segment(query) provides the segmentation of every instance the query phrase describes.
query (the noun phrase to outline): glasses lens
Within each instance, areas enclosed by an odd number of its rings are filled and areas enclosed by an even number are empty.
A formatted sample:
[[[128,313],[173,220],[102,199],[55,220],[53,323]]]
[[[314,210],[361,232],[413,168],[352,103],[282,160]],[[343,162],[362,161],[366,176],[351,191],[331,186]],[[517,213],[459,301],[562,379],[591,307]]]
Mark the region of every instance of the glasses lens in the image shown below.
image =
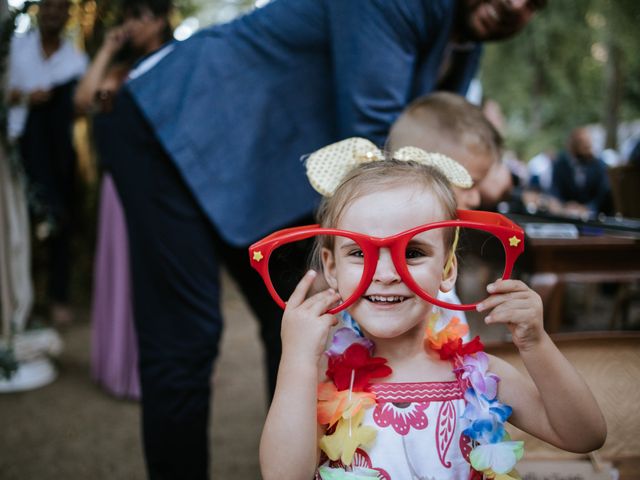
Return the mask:
[[[280,246],[272,251],[269,261],[269,276],[278,296],[285,302],[289,299],[296,286],[309,268],[313,268],[311,262],[311,256],[314,243],[314,238],[288,243]]]
[[[431,230],[417,234],[408,244],[405,257],[409,272],[413,278],[424,291],[433,295],[439,288],[438,279],[448,275],[449,271],[457,265],[456,293],[462,304],[472,304],[477,303],[487,297],[486,286],[503,275],[505,267],[505,253],[500,239],[489,232],[467,227],[445,227]],[[451,253],[455,251],[455,263]]]
[[[364,261],[362,251],[356,242],[345,237],[329,235],[320,235],[310,238],[283,244],[272,251],[269,261],[269,274],[276,292],[282,300],[287,301],[304,275],[310,268],[316,270],[319,274],[308,293],[307,298],[330,287],[323,274],[325,266],[335,272],[334,266],[339,263],[341,272],[340,291],[344,299],[348,298],[355,290],[362,276]]]

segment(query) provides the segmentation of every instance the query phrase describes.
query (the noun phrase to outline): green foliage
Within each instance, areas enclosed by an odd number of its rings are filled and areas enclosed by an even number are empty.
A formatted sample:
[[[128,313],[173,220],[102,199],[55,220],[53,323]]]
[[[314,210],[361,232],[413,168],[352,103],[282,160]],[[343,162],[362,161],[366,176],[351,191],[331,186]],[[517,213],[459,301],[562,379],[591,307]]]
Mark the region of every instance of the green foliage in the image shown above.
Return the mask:
[[[561,147],[567,134],[573,127],[584,124],[603,122],[608,104],[606,100],[615,93],[606,84],[607,58],[614,47],[622,53],[620,60],[620,121],[640,117],[640,56],[636,54],[640,41],[640,3],[635,0],[576,0],[571,2],[549,1],[547,8],[536,17],[523,33],[511,40],[486,46],[481,75],[486,97],[495,99],[502,105],[508,122],[507,138],[509,146],[528,158],[542,149],[550,147]]]

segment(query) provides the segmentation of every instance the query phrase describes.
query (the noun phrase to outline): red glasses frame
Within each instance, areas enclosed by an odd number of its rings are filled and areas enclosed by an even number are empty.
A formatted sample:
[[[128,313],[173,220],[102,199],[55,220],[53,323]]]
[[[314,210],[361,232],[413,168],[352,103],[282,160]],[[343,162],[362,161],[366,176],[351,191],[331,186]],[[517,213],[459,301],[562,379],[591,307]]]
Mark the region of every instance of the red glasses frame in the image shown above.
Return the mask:
[[[384,238],[372,237],[364,234],[336,229],[322,228],[317,225],[313,225],[289,228],[275,232],[250,246],[249,255],[251,265],[261,276],[271,296],[281,308],[285,309],[286,303],[277,293],[270,278],[268,266],[272,252],[281,245],[306,239],[317,235],[328,234],[348,238],[358,243],[364,254],[364,268],[362,278],[354,293],[337,306],[331,309],[327,313],[334,314],[347,308],[365,293],[373,278],[378,262],[380,248],[389,248],[393,263],[402,281],[415,293],[428,302],[441,307],[454,310],[473,310],[477,304],[451,304],[432,297],[421,289],[409,272],[405,257],[406,248],[409,242],[416,234],[437,228],[448,227],[460,227],[477,229],[491,233],[501,241],[505,254],[505,268],[501,279],[506,279],[510,277],[515,261],[524,250],[524,233],[521,227],[500,214],[490,212],[463,210],[457,210],[458,219],[432,223],[415,227],[409,230]]]

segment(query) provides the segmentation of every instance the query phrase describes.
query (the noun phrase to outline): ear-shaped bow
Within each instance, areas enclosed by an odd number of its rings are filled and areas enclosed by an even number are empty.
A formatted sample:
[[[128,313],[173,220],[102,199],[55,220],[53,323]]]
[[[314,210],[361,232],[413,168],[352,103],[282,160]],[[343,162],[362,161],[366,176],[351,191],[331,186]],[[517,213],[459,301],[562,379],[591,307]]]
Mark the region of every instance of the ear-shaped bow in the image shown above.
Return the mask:
[[[352,137],[322,148],[311,154],[306,161],[307,176],[312,187],[322,195],[327,197],[332,196],[337,188],[348,173],[359,164],[384,160],[386,155],[371,142],[365,138]],[[468,171],[454,160],[442,154],[436,153],[430,153],[416,147],[403,147],[393,154],[392,159],[403,161],[412,161],[434,167],[444,175],[452,185],[462,188],[470,188],[473,183]]]

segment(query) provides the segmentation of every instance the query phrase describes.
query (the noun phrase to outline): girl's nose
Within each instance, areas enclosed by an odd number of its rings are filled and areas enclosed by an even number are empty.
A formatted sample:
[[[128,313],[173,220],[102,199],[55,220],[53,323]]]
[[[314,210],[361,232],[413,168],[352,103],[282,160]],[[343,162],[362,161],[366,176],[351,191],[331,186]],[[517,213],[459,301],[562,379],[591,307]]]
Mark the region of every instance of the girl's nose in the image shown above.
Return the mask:
[[[401,280],[393,262],[389,249],[381,249],[374,276],[372,281],[384,284],[389,284],[398,282]]]

